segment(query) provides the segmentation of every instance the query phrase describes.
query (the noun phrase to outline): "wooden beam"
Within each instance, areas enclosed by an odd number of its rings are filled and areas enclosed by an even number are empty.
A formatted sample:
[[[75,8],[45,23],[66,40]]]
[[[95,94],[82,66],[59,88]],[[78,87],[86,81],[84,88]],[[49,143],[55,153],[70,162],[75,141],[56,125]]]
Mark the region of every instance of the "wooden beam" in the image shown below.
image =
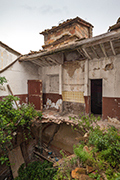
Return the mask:
[[[87,57],[88,59],[92,59],[88,53],[87,53],[86,49],[82,47],[82,49]]]
[[[19,61],[31,60],[35,58],[51,55],[54,55],[62,52],[63,50],[65,53],[66,49],[68,51],[78,48],[82,46],[91,46],[91,44],[94,45],[101,44],[99,43],[104,43],[110,41],[111,37],[113,39],[111,40],[116,40],[120,38],[120,30],[117,30],[117,33],[116,31],[112,31],[108,33],[103,34],[95,37],[85,39],[78,42],[73,43],[69,45],[68,45],[58,48],[47,51],[41,52],[35,54],[25,55],[19,58]],[[87,54],[86,56],[88,57]],[[90,57],[89,59],[91,59]]]
[[[45,58],[38,58],[38,59],[43,65],[44,66],[49,66],[49,64],[46,60]]]
[[[35,154],[40,157],[50,162],[54,163],[54,161],[52,159],[48,158],[47,157],[43,155],[38,152],[34,151],[34,155]]]
[[[100,46],[103,53],[106,58],[108,58],[108,57],[105,50],[103,42],[102,44],[101,42]]]
[[[47,61],[50,66],[52,66],[57,65],[50,59],[48,58],[50,57],[44,57],[46,61]]]
[[[60,64],[59,62],[49,56],[48,55],[48,59],[49,59],[57,65]]]
[[[80,47],[78,50],[77,48],[77,51],[80,55],[84,57],[85,56],[83,51]]]
[[[41,67],[43,66],[39,61],[39,63],[35,60],[31,60],[33,61],[29,61]]]
[[[7,87],[12,96],[14,96],[14,95],[11,89],[9,84],[7,84]],[[14,101],[16,105],[18,109],[19,107],[19,106],[16,100],[14,100]]]
[[[50,57],[57,62],[57,63],[62,64],[62,60],[64,53],[62,52],[58,52],[60,53],[50,55],[49,57]]]
[[[94,47],[95,46],[91,46],[91,48],[93,52],[96,57],[96,58],[100,58],[97,53]]]
[[[114,47],[112,41],[110,41],[110,45],[114,56],[115,55],[116,55]]]

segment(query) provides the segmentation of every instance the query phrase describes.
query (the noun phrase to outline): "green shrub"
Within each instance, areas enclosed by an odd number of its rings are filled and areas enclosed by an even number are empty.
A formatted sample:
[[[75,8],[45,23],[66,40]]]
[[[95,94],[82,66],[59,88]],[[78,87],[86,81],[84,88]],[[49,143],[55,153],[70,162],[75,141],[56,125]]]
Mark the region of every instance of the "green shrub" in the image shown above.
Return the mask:
[[[43,163],[39,161],[34,161],[36,162],[29,163],[27,167],[25,169],[25,165],[24,164],[22,165],[21,166],[18,171],[18,177],[14,179],[17,180],[51,180],[53,179],[53,175],[56,173],[56,169],[52,167],[52,163],[45,161]]]
[[[34,106],[30,104],[29,105],[23,104],[18,108],[19,109],[14,108],[14,102],[19,100],[19,98],[11,95],[10,95],[6,97],[1,101],[0,102],[0,147],[3,151],[3,157],[5,157],[5,153],[7,156],[7,152],[13,148],[12,140],[17,132],[17,130],[21,127],[23,132],[25,140],[27,139],[27,138],[30,134],[31,120],[36,117],[38,116],[38,114],[34,108]],[[0,160],[2,163],[4,162],[6,158],[0,158]],[[43,115],[39,113],[39,118]],[[27,131],[27,135],[26,133]]]
[[[120,165],[120,135],[118,133],[117,129],[114,127],[109,127],[106,132],[101,131],[100,129],[96,129],[92,132],[90,133],[89,140],[89,145],[93,145],[96,152],[99,152],[99,158],[100,158],[108,162],[109,164],[110,162],[110,165],[114,167],[118,165],[119,163]]]
[[[97,118],[93,117],[93,115],[89,117],[88,116],[76,117],[74,119],[74,121],[78,122],[78,127],[80,128],[75,128],[81,132],[81,131],[85,133],[85,132],[89,132],[89,136],[87,140],[88,141],[80,141],[80,145],[74,147],[74,152],[80,160],[83,166],[84,165],[92,165],[97,172],[95,175],[92,174],[91,177],[94,176],[94,179],[95,178],[100,179],[102,173],[108,180],[116,180],[120,179],[120,134],[117,129],[113,126],[110,126],[106,128],[108,129],[101,130],[99,125],[97,123]],[[85,152],[84,148],[82,148],[86,145],[91,149],[90,153]]]

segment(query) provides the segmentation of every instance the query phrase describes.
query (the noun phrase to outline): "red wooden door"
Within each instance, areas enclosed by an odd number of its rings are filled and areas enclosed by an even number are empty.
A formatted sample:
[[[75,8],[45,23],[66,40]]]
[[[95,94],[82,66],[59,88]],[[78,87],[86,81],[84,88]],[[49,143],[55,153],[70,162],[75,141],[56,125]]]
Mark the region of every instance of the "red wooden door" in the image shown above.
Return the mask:
[[[40,80],[28,80],[28,102],[34,104],[36,110],[41,110],[42,112],[43,107],[42,92],[42,81]]]

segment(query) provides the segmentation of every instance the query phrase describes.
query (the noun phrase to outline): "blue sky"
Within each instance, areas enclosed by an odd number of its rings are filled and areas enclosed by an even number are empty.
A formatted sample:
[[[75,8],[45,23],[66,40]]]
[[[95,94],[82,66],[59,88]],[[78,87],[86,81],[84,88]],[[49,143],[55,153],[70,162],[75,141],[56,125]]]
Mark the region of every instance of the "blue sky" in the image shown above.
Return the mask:
[[[115,24],[120,15],[120,0],[63,0],[19,0],[21,1],[15,0],[0,0],[0,41],[6,44],[12,48],[23,54],[29,53],[30,50],[37,51],[43,47],[40,47],[44,44],[43,35],[38,34],[45,29],[50,28],[53,26],[57,25],[61,22],[71,18],[75,18],[77,16],[89,22],[94,26],[93,33],[94,36],[99,35],[106,32],[111,25]]]

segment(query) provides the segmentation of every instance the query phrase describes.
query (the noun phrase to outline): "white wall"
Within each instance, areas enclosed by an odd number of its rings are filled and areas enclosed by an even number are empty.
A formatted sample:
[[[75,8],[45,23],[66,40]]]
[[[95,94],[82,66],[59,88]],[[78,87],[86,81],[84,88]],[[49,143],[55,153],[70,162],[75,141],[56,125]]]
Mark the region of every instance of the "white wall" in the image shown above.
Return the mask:
[[[16,60],[18,56],[13,54],[14,53],[12,53],[8,51],[4,48],[0,46],[0,69],[3,69],[4,68],[15,60]]]
[[[16,62],[10,67],[0,74],[0,76],[5,76],[8,82],[7,82],[10,86],[12,90],[14,95],[27,94],[28,92],[27,86],[27,82],[28,80],[39,79],[38,70],[38,66],[35,65],[31,63],[27,62],[21,62],[21,63],[18,61]],[[4,96],[10,94],[6,86],[6,84],[3,86],[5,87],[5,91],[0,90],[0,96]]]
[[[50,76],[58,75],[59,77],[60,71],[59,73],[60,66],[56,65],[58,66],[50,66],[39,68],[39,77],[42,77],[43,87],[43,93],[50,93]],[[52,93],[56,93],[59,94],[59,91],[57,90]],[[58,86],[58,84],[56,81],[56,86]],[[57,87],[56,89],[58,89]]]
[[[119,81],[120,75],[119,71],[120,67],[119,59],[120,61],[120,56],[116,56],[116,57],[105,58],[90,60],[89,63],[89,79],[103,79],[103,97],[120,97],[119,89],[120,85],[120,79]],[[105,66],[110,65],[110,63],[112,68],[108,68],[106,71]],[[89,96],[90,94],[90,80],[89,82]]]

